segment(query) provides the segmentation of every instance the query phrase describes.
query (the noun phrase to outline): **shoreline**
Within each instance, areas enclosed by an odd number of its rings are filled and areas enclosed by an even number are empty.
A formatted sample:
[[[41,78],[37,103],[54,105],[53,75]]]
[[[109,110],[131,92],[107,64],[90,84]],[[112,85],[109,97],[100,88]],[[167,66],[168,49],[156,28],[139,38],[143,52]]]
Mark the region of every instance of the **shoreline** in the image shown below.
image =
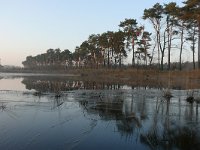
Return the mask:
[[[128,85],[135,87],[155,87],[159,88],[182,89],[200,89],[200,70],[184,71],[169,71],[151,70],[128,68],[123,69],[121,68],[110,69],[106,68],[96,69],[88,69],[84,68],[82,69],[59,70],[24,70],[7,70],[1,71],[0,69],[0,73],[7,73],[16,74],[16,76],[41,76],[58,77],[62,77],[70,79],[86,81],[93,82],[117,83],[121,84]]]

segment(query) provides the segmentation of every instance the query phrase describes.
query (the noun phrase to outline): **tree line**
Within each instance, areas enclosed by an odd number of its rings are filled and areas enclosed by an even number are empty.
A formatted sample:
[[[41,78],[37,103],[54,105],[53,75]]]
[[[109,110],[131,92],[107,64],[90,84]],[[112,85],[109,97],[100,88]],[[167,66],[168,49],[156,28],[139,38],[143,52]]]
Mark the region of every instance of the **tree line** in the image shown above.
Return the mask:
[[[130,51],[132,51],[132,66],[146,66],[157,65],[162,71],[164,68],[164,61],[167,60],[167,69],[171,70],[172,50],[175,50],[179,55],[179,69],[182,70],[182,54],[185,47],[191,50],[193,55],[192,56],[193,68],[196,69],[195,56],[197,54],[198,62],[198,68],[200,68],[200,0],[185,0],[182,7],[178,6],[176,2],[171,2],[167,4],[163,4],[157,3],[152,7],[144,10],[143,17],[144,20],[148,20],[152,26],[151,32],[146,30],[145,26],[138,23],[136,19],[126,19],[120,22],[118,31],[109,31],[99,34],[91,34],[88,38],[75,48],[74,52],[72,52],[67,49],[63,51],[59,49],[48,49],[45,53],[34,56],[27,56],[26,60],[23,63],[24,67],[29,68],[49,68],[72,67],[90,67],[94,68],[103,67],[110,67],[114,66],[118,67],[122,66]],[[198,52],[196,54],[197,44],[198,46]]]

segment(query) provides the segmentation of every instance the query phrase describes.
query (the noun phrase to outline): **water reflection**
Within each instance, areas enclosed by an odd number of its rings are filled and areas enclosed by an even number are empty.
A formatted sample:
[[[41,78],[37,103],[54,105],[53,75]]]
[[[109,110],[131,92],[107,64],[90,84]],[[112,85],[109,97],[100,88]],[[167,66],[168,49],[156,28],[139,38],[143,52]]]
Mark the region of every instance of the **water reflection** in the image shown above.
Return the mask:
[[[182,150],[191,149],[200,149],[199,114],[199,103],[193,103],[191,104],[186,102],[187,95],[187,91],[179,91],[171,90],[173,97],[163,97],[163,91],[156,89],[141,88],[125,89],[120,85],[112,85],[109,83],[101,83],[68,79],[64,78],[46,77],[33,77],[27,77],[21,78],[21,83],[17,83],[25,86],[29,90],[41,91],[41,95],[36,95],[31,91],[8,91],[4,90],[0,91],[0,128],[2,132],[0,134],[0,149],[109,149],[164,149],[178,149]],[[59,90],[63,94],[60,96],[54,96]]]
[[[21,91],[25,91],[27,90],[24,84],[21,84],[21,83],[23,79],[24,78],[19,78],[9,79],[4,78],[0,79],[0,90],[6,90]]]
[[[135,93],[134,97],[131,92],[131,99],[127,99],[127,95],[128,93],[122,92],[118,95],[113,94],[114,96],[108,102],[107,99],[102,99],[103,103],[97,101],[95,104],[95,109],[96,111],[88,109],[89,108],[94,108],[89,106],[90,100],[86,102],[80,103],[85,109],[87,105],[87,112],[90,113],[97,113],[104,120],[116,120],[117,133],[118,131],[121,137],[123,137],[127,140],[134,139],[138,142],[142,144],[146,145],[151,149],[192,149],[195,144],[195,149],[200,149],[199,131],[198,124],[198,104],[195,106],[188,104],[184,102],[181,103],[180,99],[176,100],[177,97],[172,99],[164,99],[161,97],[157,97],[156,104],[152,104],[149,100],[148,102],[149,95],[145,95],[149,92],[144,90],[142,95]],[[194,114],[194,108],[196,112]]]
[[[120,89],[121,87],[119,84],[103,83],[96,82],[84,81],[70,79],[62,78],[44,77],[40,77],[34,76],[36,77],[24,77],[23,81],[22,82],[26,87],[28,90],[35,89],[36,91],[47,92],[53,92],[64,91],[68,91],[82,89],[91,89],[95,90],[102,89],[111,89],[115,90],[116,89]]]

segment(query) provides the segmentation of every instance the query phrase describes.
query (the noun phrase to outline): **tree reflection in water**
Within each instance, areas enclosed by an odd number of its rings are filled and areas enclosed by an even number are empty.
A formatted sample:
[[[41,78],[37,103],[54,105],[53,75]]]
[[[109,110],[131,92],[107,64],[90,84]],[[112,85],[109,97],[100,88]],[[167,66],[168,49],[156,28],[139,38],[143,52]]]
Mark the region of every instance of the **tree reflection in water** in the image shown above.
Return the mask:
[[[165,104],[165,106],[166,112],[164,116],[163,113],[163,107],[161,111],[159,111],[157,111],[154,115],[154,122],[152,126],[148,131],[147,133],[141,134],[140,138],[141,142],[147,145],[152,149],[179,149],[183,150],[196,149],[200,149],[200,142],[199,137],[198,130],[199,129],[192,125],[194,124],[187,124],[188,118],[191,122],[194,117],[193,114],[193,105],[189,105],[185,107],[185,119],[187,123],[183,122],[182,121],[182,125],[179,121],[175,122],[172,118],[172,114],[170,112],[170,105],[171,105],[169,100],[167,100]],[[161,117],[159,121],[159,112],[161,112],[162,115],[160,117]],[[179,114],[179,120],[181,115],[182,114]],[[181,113],[180,109],[179,107],[179,113]],[[195,117],[198,117],[198,113],[197,111],[197,116]],[[179,102],[180,103],[180,99]],[[179,105],[180,108],[180,104]]]
[[[87,81],[83,81],[71,79],[66,79],[64,76],[63,78],[61,77],[58,78],[54,77],[48,77],[35,76],[31,77],[24,77],[24,79],[21,83],[25,84],[27,89],[32,90],[30,89],[35,89],[36,91],[45,92],[53,92],[55,93],[59,91],[68,91],[82,89],[91,89],[96,90],[101,89],[105,89],[110,90],[108,89],[114,90],[119,89],[122,87],[118,84],[107,83],[101,82],[96,82],[92,81],[92,82]]]
[[[100,117],[101,120],[108,121],[114,121],[116,129],[115,132],[118,132],[121,136],[127,140],[134,139],[139,143],[146,145],[151,149],[178,149],[182,150],[191,149],[200,149],[200,143],[198,115],[198,104],[187,104],[183,99],[183,97],[174,96],[173,98],[165,99],[158,94],[158,90],[152,92],[150,89],[140,88],[128,90],[122,90],[120,84],[113,85],[110,83],[100,83],[85,81],[79,81],[59,79],[53,79],[45,78],[43,79],[35,77],[36,78],[24,78],[23,83],[29,89],[35,89],[36,91],[47,92],[70,91],[79,89],[77,92],[71,93],[73,97],[84,111],[84,113],[91,114]],[[58,98],[54,100],[55,108],[61,106],[64,102],[62,98]],[[92,128],[97,125],[97,119],[93,119],[93,123]]]

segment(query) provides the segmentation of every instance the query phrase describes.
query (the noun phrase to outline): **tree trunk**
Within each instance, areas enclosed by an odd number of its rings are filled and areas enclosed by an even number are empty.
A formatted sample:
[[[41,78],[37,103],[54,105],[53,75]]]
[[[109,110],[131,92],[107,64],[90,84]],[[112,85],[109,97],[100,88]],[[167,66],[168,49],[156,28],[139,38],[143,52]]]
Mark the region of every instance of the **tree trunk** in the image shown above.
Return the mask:
[[[195,71],[195,55],[194,44],[196,43],[193,43],[193,51],[192,49],[193,53],[193,68]]]
[[[133,56],[132,56],[132,66],[135,66],[135,53],[134,53],[134,43],[132,43],[132,52],[133,52]],[[133,39],[134,40],[134,39]],[[134,41],[133,41],[134,42]]]
[[[145,66],[147,69],[147,53],[145,51]]]
[[[164,68],[164,51],[162,51],[161,54],[161,70],[165,69]]]
[[[121,50],[120,53],[119,62],[119,66],[121,69]]]
[[[172,27],[170,29],[169,22],[169,14],[167,17],[167,33],[168,47],[168,70],[170,70],[170,60],[171,46],[171,35],[172,37],[171,33]]]
[[[199,20],[198,29],[198,69],[200,69],[200,22]]]
[[[195,71],[195,34],[196,36],[195,26],[194,28],[193,32],[194,30],[193,35],[192,45],[193,59],[193,68]],[[198,62],[199,64],[199,50],[198,52]],[[199,66],[200,65],[198,65],[198,66]]]
[[[170,70],[171,66],[171,53],[172,39],[172,32],[171,34],[172,30],[172,28],[170,33],[169,31],[169,37],[168,41],[169,39],[168,44],[168,70]]]
[[[183,43],[183,37],[184,31],[183,24],[182,24],[181,37],[181,45],[180,49],[179,62],[179,69],[182,70],[182,57]]]
[[[106,65],[106,61],[105,50],[103,52],[103,67],[107,66]]]
[[[159,35],[159,31],[157,31],[157,41],[158,55],[158,67],[160,70],[160,41],[159,38],[160,40]]]
[[[166,41],[165,32],[164,33],[164,37],[163,44],[163,48],[160,41],[159,44],[159,45],[161,53],[161,67],[160,65],[162,71],[164,68],[164,61],[163,63],[164,59],[164,54],[166,45]],[[160,40],[160,33],[159,35],[159,42]]]
[[[109,68],[110,62],[110,52],[108,47],[108,51],[107,56],[108,57],[107,60],[107,65]]]

